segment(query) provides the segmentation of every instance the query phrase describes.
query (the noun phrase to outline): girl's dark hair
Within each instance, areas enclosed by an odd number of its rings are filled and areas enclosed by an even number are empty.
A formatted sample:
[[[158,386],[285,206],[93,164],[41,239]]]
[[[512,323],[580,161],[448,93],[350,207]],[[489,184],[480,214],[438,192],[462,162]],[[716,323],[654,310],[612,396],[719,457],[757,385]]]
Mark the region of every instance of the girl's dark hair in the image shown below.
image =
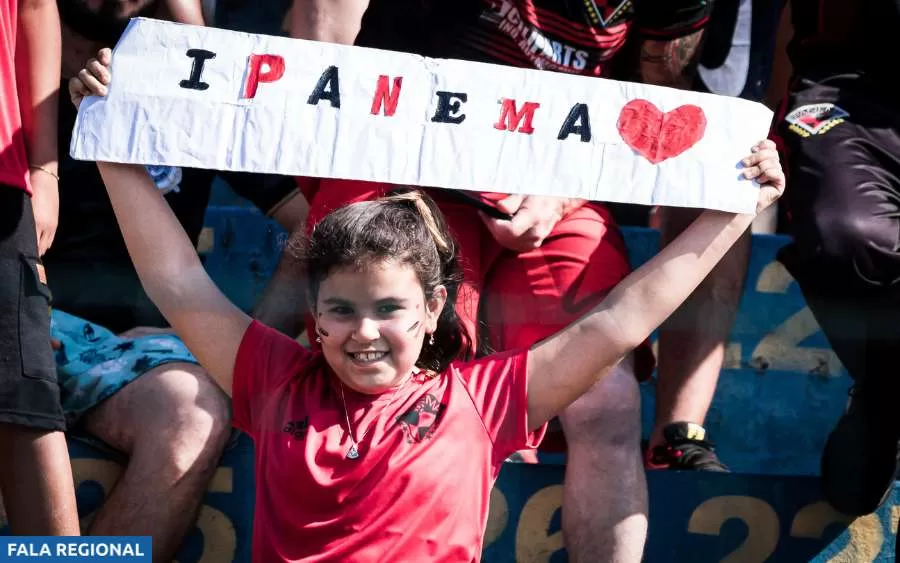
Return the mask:
[[[310,310],[314,312],[320,284],[335,269],[346,267],[362,268],[374,262],[389,260],[411,266],[416,273],[427,298],[431,298],[436,287],[442,285],[447,289],[447,300],[437,322],[433,346],[426,340],[416,364],[419,368],[440,373],[464,351],[470,350],[469,340],[462,328],[455,307],[459,289],[463,276],[458,257],[458,246],[448,229],[441,212],[431,198],[417,190],[398,190],[380,199],[349,204],[332,212],[315,225],[310,236],[299,248],[307,279]]]

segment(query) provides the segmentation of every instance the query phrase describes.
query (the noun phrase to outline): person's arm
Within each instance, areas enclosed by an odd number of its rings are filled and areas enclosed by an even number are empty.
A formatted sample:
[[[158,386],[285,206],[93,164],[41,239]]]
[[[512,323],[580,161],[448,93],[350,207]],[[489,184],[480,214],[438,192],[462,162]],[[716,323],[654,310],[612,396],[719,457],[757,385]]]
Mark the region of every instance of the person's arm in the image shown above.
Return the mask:
[[[681,305],[751,225],[754,215],[742,215],[706,210],[701,216],[657,255],[619,283],[601,303],[579,321],[533,347],[527,369],[528,393],[528,425],[533,431],[583,394],[598,380],[604,376],[627,354],[638,346]],[[751,157],[744,174],[747,178],[757,178],[762,184],[760,195],[760,210],[774,202],[784,190],[784,178],[773,143],[766,140]]]
[[[282,254],[281,259],[271,279],[265,288],[260,299],[254,309],[252,315],[258,321],[292,338],[298,337],[305,329],[304,319],[308,311],[306,295],[307,278],[302,263],[298,258],[294,246],[305,234],[305,228],[301,226],[289,240]]]
[[[369,5],[369,0],[293,0],[290,16],[290,36],[295,38],[350,45],[354,43],[360,30],[363,17]]]
[[[497,203],[498,209],[512,216],[510,220],[488,217],[482,213],[481,218],[494,238],[500,245],[518,252],[524,252],[538,248],[552,231],[559,221],[585,204],[587,200],[545,196],[532,196],[512,195]]]
[[[208,276],[188,236],[143,166],[102,163],[97,164],[105,184],[127,248],[146,293],[203,366],[227,393],[231,393],[235,361],[240,344],[251,319],[223,295]],[[105,95],[111,78],[108,67],[111,57],[110,49],[103,49],[78,76],[70,81],[69,88],[73,103],[78,106],[85,95]]]
[[[776,41],[773,56],[772,71],[765,99],[766,103],[770,108],[775,109],[780,103],[787,92],[793,71],[787,48],[793,38],[794,30],[792,22],[792,12],[791,3],[787,0],[782,11],[777,30]]]
[[[30,166],[29,176],[33,194],[32,205],[37,231],[39,252],[42,256],[52,244],[58,221],[59,196],[58,191],[58,156],[57,152],[58,96],[60,80],[61,51],[60,22],[57,6],[54,0],[21,0],[18,18],[19,38],[17,42],[16,65],[18,94],[25,137],[27,154]]]
[[[164,6],[167,18],[175,22],[201,26],[205,26],[206,24],[203,14],[203,8],[200,0],[166,0]]]

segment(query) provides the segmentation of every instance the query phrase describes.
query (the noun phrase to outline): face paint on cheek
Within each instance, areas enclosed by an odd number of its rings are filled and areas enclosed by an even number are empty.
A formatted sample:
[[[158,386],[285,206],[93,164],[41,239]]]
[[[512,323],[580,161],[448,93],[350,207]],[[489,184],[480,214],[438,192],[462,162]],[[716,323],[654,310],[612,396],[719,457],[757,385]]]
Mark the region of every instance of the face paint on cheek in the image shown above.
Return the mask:
[[[317,324],[316,329],[317,333],[322,336],[326,337],[330,336],[330,334],[319,326]]]
[[[420,323],[421,322],[417,321],[408,329],[407,328],[407,333],[413,332],[413,331],[419,327]]]

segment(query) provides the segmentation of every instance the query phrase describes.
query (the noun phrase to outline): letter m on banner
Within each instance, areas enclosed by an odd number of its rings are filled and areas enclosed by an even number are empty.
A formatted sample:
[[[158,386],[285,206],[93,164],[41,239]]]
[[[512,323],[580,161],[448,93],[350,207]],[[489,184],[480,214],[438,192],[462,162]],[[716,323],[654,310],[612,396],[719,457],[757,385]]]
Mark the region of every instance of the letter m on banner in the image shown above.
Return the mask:
[[[532,125],[535,110],[539,108],[541,104],[534,102],[525,102],[521,110],[517,110],[515,99],[502,98],[501,101],[501,113],[498,121],[493,127],[498,130],[514,131],[518,129],[519,133],[532,134],[534,130]]]

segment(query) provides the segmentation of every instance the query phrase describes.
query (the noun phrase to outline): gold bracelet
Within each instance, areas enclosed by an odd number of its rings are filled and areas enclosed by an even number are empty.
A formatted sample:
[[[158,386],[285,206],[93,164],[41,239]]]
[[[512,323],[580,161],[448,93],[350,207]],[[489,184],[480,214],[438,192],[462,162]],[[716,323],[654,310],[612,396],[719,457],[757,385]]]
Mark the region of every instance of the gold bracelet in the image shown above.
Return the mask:
[[[38,170],[48,174],[55,178],[58,183],[60,179],[58,175],[47,169],[41,166],[35,165],[29,165],[30,170],[31,169]]]

